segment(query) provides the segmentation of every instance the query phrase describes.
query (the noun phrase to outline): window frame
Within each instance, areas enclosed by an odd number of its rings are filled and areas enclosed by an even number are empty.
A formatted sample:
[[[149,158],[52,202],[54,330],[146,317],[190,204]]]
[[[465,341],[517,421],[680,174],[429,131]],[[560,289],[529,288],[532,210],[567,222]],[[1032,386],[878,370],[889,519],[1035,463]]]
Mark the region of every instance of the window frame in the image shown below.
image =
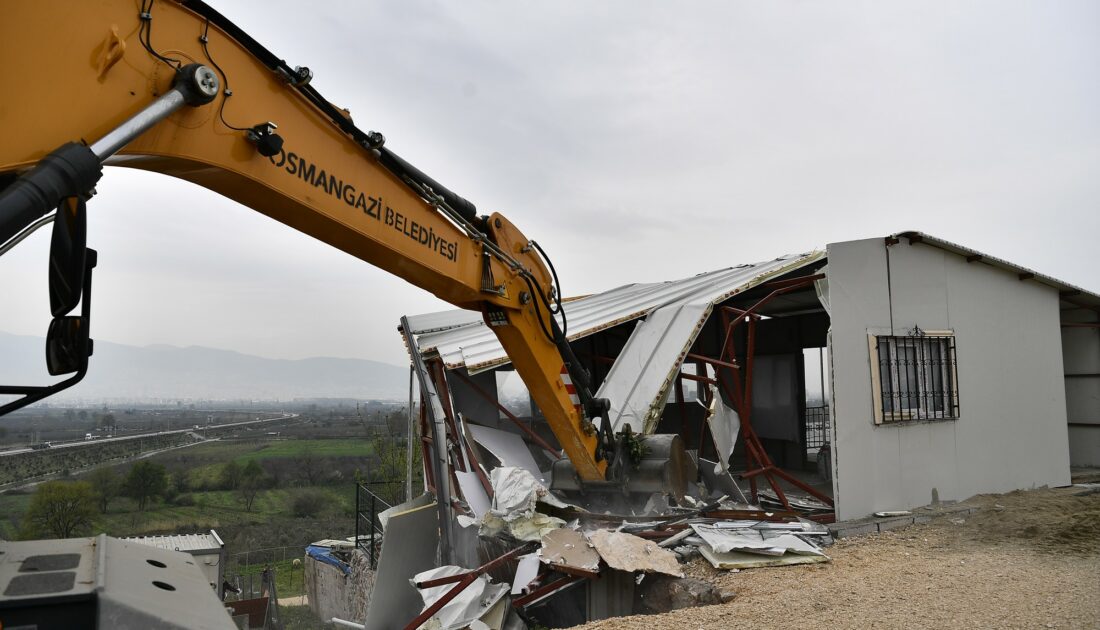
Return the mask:
[[[957,368],[957,346],[954,330],[925,331],[914,328],[914,335],[881,335],[868,333],[868,344],[871,373],[874,419],[875,425],[895,425],[919,422],[952,421],[961,418]],[[917,387],[912,394],[907,386],[904,399],[916,401],[916,406],[887,410],[883,394],[883,364],[879,344],[884,342],[889,343],[887,361],[890,371],[891,383],[910,382],[909,375],[902,375],[897,369],[899,348],[918,348],[924,344],[938,349],[939,359],[926,364],[918,359],[913,375]],[[928,380],[935,380],[936,371],[940,377],[941,383],[947,386],[943,391],[937,392],[935,387],[928,388]],[[893,397],[895,389],[891,386],[885,393]]]

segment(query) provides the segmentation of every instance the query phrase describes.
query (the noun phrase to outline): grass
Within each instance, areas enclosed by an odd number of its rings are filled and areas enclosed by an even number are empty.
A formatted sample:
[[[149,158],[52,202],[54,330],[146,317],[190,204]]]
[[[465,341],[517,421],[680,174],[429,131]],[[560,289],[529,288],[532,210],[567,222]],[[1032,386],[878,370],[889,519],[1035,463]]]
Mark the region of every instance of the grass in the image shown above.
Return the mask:
[[[0,539],[11,540],[18,538],[18,523],[17,519],[25,513],[31,500],[31,494],[19,494],[8,493],[0,495]]]
[[[309,456],[316,460],[338,457],[365,457],[372,452],[371,441],[366,439],[348,439],[336,440],[277,440],[258,442],[235,442],[221,441],[194,447],[185,455],[191,463],[188,480],[193,487],[210,487],[218,484],[224,465],[231,460],[243,465],[253,460],[260,461],[271,459],[289,459]]]
[[[298,567],[292,566],[295,559],[301,560],[304,556],[304,549],[300,549],[296,555],[273,563],[265,562],[246,565],[228,565],[226,569],[226,578],[232,582],[239,576],[241,586],[244,590],[241,596],[247,595],[248,583],[248,576],[253,576],[253,589],[258,593],[260,589],[262,571],[269,566],[275,570],[276,591],[279,598],[295,597],[304,594],[304,571],[300,562]]]
[[[310,456],[316,459],[336,457],[365,457],[372,452],[371,440],[361,439],[321,440],[283,440],[269,442],[261,449],[236,458],[239,463],[246,463],[250,460],[260,460],[276,458],[286,458]]]
[[[114,536],[125,536],[153,532],[174,532],[183,527],[195,528],[200,531],[230,525],[247,525],[265,523],[281,519],[292,518],[291,504],[299,489],[272,489],[259,492],[250,511],[246,512],[238,495],[231,491],[209,491],[192,493],[195,503],[188,506],[178,506],[161,502],[143,512],[137,511],[134,502],[124,498],[116,499],[107,514],[102,514],[95,520],[96,531],[105,531]],[[328,510],[340,514],[354,510],[354,496],[351,489],[319,487],[311,490],[325,493],[329,499]],[[19,512],[25,511],[25,505]]]
[[[361,457],[370,452],[370,441],[360,437],[339,440],[289,440],[217,441],[154,456],[153,460],[165,465],[176,475],[183,473],[188,476],[190,504],[180,505],[158,500],[141,513],[132,499],[119,497],[112,501],[106,514],[97,514],[87,535],[103,532],[118,537],[216,529],[235,539],[234,550],[291,544],[296,545],[308,536],[299,529],[308,523],[320,527],[317,538],[333,535],[351,535],[346,523],[353,523],[355,492],[351,477],[337,483],[263,490],[257,496],[250,511],[245,511],[243,501],[236,492],[210,489],[221,487],[220,478],[226,462],[235,461],[243,465],[250,461],[277,460],[282,468],[292,471],[284,483],[302,482],[293,472],[297,466],[293,459],[308,454],[327,475],[338,465],[349,467],[348,457]],[[19,537],[20,522],[29,505],[33,493],[0,493],[0,539],[15,539]],[[320,492],[328,497],[321,512],[305,519],[295,517],[292,508],[296,496],[303,492]]]
[[[312,630],[327,627],[319,618],[314,615],[308,606],[280,606],[281,621],[286,630]]]

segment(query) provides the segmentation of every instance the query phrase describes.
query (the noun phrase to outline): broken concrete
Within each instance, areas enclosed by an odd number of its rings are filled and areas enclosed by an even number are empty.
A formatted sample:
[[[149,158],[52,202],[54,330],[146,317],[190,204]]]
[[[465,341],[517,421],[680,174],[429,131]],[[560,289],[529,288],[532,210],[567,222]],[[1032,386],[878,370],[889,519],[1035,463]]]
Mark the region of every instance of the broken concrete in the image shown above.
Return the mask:
[[[574,571],[579,571],[587,573],[595,573],[599,571],[600,556],[589,541],[582,533],[569,529],[557,529],[548,533],[542,537],[542,546],[538,553],[540,560],[553,568],[567,572]]]
[[[590,534],[588,538],[599,555],[611,568],[628,572],[661,573],[677,577],[684,577],[675,554],[661,548],[655,543],[627,533],[599,530]]]

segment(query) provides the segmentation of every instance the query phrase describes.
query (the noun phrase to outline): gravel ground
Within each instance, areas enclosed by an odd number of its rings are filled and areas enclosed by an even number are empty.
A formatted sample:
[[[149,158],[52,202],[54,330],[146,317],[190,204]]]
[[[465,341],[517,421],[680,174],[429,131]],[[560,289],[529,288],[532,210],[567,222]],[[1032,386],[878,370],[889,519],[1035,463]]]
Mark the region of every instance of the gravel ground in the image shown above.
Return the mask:
[[[827,551],[833,561],[826,564],[754,569],[736,573],[716,571],[699,559],[685,567],[687,573],[737,593],[734,600],[726,604],[675,611],[661,615],[614,618],[581,626],[586,629],[737,628],[1100,628],[1100,492],[1086,493],[1080,488],[1044,489],[974,497],[965,503],[981,508],[967,517],[945,515],[925,524],[879,534],[841,540]]]

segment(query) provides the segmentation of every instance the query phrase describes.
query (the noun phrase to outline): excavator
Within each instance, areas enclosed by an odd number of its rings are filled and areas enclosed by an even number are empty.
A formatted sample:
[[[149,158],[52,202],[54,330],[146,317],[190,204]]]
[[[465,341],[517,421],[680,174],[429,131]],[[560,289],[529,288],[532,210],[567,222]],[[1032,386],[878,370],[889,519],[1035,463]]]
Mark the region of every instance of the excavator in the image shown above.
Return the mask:
[[[52,222],[49,284],[52,318],[45,346],[50,375],[72,375],[53,385],[2,385],[0,393],[20,397],[0,408],[0,416],[78,383],[87,371],[92,350],[90,331],[91,279],[97,253],[85,245],[86,208],[105,165],[142,169],[180,178],[216,192],[391,273],[460,308],[478,311],[501,342],[568,459],[568,470],[553,472],[565,487],[628,492],[633,481],[652,491],[654,479],[639,480],[631,456],[661,461],[687,461],[680,439],[653,440],[611,431],[607,400],[594,398],[590,375],[570,350],[556,273],[542,249],[502,214],[478,215],[477,207],[394,153],[381,133],[361,129],[346,110],[329,102],[311,84],[312,70],[288,64],[202,0],[100,0],[74,3],[61,0],[8,0],[0,24],[0,56],[12,70],[0,110],[0,255],[36,229]],[[682,475],[657,474],[671,483],[683,484]]]

